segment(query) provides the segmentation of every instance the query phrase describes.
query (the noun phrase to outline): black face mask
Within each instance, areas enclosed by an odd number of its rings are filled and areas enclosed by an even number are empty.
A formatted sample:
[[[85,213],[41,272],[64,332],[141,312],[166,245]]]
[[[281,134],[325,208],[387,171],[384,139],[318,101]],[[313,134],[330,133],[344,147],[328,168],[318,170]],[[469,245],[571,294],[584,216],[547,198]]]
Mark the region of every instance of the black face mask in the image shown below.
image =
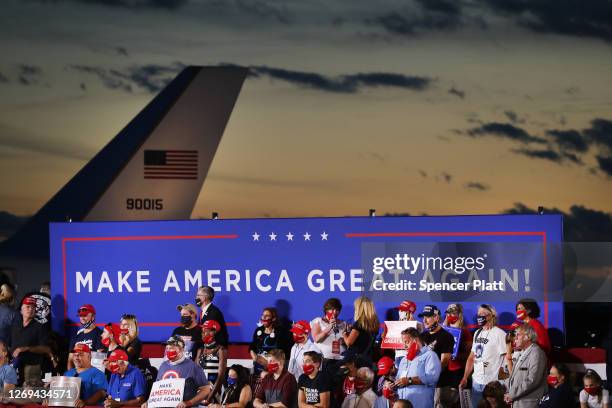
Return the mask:
[[[181,316],[180,322],[182,323],[180,324],[187,326],[191,325],[192,321],[192,320],[191,316]]]
[[[195,299],[195,304],[199,307],[203,306],[202,305],[202,301],[198,298]]]
[[[477,324],[481,327],[482,327],[486,324],[487,320],[487,317],[483,316],[478,316],[477,319]]]

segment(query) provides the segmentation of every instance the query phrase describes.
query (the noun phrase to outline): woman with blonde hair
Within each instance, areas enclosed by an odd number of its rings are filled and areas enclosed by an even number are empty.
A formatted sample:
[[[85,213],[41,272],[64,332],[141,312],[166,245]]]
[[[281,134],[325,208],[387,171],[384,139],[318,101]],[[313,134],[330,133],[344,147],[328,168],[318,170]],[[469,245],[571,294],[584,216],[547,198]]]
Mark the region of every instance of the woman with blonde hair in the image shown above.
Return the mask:
[[[368,356],[371,360],[372,347],[378,333],[380,325],[373,302],[368,297],[358,297],[354,303],[354,324],[345,331],[343,335],[343,339],[347,347],[347,353],[357,355]]]
[[[129,363],[133,365],[137,365],[142,349],[142,344],[138,336],[138,325],[136,316],[129,314],[125,314],[121,317],[120,324],[121,333],[119,337],[121,347],[127,352],[129,359]]]

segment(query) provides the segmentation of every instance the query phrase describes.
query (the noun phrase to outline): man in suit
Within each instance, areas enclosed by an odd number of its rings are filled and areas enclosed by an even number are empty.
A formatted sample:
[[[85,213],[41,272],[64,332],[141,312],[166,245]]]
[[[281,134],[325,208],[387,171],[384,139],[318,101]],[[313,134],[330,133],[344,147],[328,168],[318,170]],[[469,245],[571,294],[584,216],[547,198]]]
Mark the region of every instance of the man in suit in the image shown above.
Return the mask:
[[[203,286],[198,289],[195,302],[198,307],[201,307],[200,324],[202,324],[208,320],[214,320],[220,324],[221,330],[217,332],[215,339],[218,345],[228,346],[228,336],[227,329],[223,314],[219,308],[212,304],[215,294],[214,289],[209,286]]]
[[[546,377],[547,367],[547,360],[546,355],[542,349],[536,344],[537,336],[535,331],[529,324],[523,324],[516,329],[516,336],[514,342],[515,349],[521,350],[521,353],[517,361],[514,365],[508,383],[508,392],[504,398],[507,403],[512,403],[512,408],[526,408],[537,407],[539,399],[543,396],[547,389]]]

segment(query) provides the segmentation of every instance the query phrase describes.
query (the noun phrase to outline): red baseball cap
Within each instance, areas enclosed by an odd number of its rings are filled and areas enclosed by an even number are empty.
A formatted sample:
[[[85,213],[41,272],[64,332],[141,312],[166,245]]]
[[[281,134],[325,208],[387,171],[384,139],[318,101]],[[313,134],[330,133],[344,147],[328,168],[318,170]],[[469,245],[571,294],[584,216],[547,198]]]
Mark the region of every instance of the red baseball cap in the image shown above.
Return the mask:
[[[90,353],[91,351],[91,349],[87,344],[83,343],[76,343],[71,351],[73,353],[80,353],[78,352]]]
[[[381,376],[389,374],[389,373],[391,369],[394,365],[394,360],[387,356],[383,356],[378,362],[377,365],[378,371],[378,375]]]
[[[22,305],[31,305],[36,306],[36,299],[32,297],[28,296],[28,297],[23,298],[22,303]]]
[[[415,313],[417,308],[415,303],[410,301],[406,301],[408,300],[401,302],[401,303],[397,308],[398,310],[408,312]]]
[[[216,320],[206,320],[202,325],[202,329],[212,329],[218,332],[221,330],[221,326],[220,325]]]
[[[118,343],[121,332],[121,329],[119,325],[115,323],[109,323],[104,326],[104,328],[111,334],[112,334],[114,340]]]
[[[109,362],[110,361],[128,361],[129,359],[128,355],[127,354],[124,350],[120,349],[115,349],[108,357]]]
[[[309,322],[304,320],[300,320],[300,321],[295,322],[290,330],[292,332],[298,334],[306,334],[310,333],[311,329],[310,323]]]
[[[96,313],[96,311],[93,305],[89,304],[85,304],[80,307],[79,308],[77,313],[79,317],[87,316],[90,313],[95,315]]]

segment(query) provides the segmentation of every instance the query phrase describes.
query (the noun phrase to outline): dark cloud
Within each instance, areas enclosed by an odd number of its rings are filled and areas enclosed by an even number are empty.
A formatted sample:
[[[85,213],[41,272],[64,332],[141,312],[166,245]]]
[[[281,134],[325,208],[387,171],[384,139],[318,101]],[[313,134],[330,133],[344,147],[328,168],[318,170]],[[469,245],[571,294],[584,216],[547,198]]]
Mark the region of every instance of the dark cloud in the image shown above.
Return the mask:
[[[454,95],[460,98],[460,99],[464,99],[466,94],[465,91],[462,91],[454,87],[451,87],[448,92],[449,94]]]
[[[521,128],[511,124],[494,122],[488,122],[490,123],[485,123],[478,127],[468,130],[467,134],[472,137],[493,136],[513,140],[525,144],[534,143],[543,144],[547,142],[542,138],[530,135],[528,132]]]
[[[469,182],[464,185],[464,187],[468,190],[485,191],[490,190],[490,186],[480,182]]]
[[[612,176],[612,157],[610,157],[596,156],[596,158],[600,168],[600,170],[607,174],[608,176]]]
[[[151,64],[138,66],[132,66],[124,70],[110,69],[99,67],[83,65],[72,65],[69,68],[82,73],[91,74],[97,76],[108,89],[119,90],[130,93],[137,89],[142,89],[152,93],[158,92],[166,86],[185,66],[179,62],[173,65],[165,66]]]
[[[0,237],[6,237],[10,236],[19,229],[25,224],[29,217],[18,216],[5,211],[0,211]]]
[[[31,85],[38,84],[42,76],[43,71],[40,67],[33,65],[23,64],[19,64],[17,67],[19,72],[18,77],[19,83],[26,86]]]
[[[519,24],[535,32],[560,34],[572,36],[598,38],[608,42],[612,41],[612,2],[608,0],[592,0],[586,1],[578,0],[481,0],[497,13],[512,18]]]
[[[562,150],[567,150],[584,153],[589,149],[587,140],[583,137],[581,133],[575,130],[547,130],[546,135],[552,139],[559,147]]]
[[[277,6],[261,0],[235,0],[235,5],[238,10],[253,15],[257,17],[270,18],[284,24],[289,24],[294,22],[295,20],[294,16],[290,13],[288,9],[285,5]]]
[[[580,205],[572,205],[568,213],[566,213],[556,208],[544,208],[544,213],[558,213],[563,215],[564,229],[563,228],[564,240],[568,242],[607,242],[612,240],[612,214],[601,211],[590,209]],[[515,203],[513,208],[505,210],[504,213],[515,214],[537,214],[536,210],[530,208],[522,203]]]
[[[514,149],[513,152],[522,155],[532,158],[545,159],[556,163],[560,163],[563,161],[563,157],[555,151],[548,149],[528,149],[522,148],[520,149]]]
[[[328,92],[347,93],[354,93],[365,87],[393,87],[421,91],[429,87],[434,80],[427,77],[413,76],[391,73],[360,73],[335,77],[326,76],[318,73],[297,71],[265,66],[250,66],[251,76],[256,77],[266,76],[273,79],[285,81],[300,86]]]
[[[591,128],[583,130],[584,135],[590,139],[593,143],[608,150],[608,151],[612,151],[612,121],[605,119],[597,118],[591,121]]]

